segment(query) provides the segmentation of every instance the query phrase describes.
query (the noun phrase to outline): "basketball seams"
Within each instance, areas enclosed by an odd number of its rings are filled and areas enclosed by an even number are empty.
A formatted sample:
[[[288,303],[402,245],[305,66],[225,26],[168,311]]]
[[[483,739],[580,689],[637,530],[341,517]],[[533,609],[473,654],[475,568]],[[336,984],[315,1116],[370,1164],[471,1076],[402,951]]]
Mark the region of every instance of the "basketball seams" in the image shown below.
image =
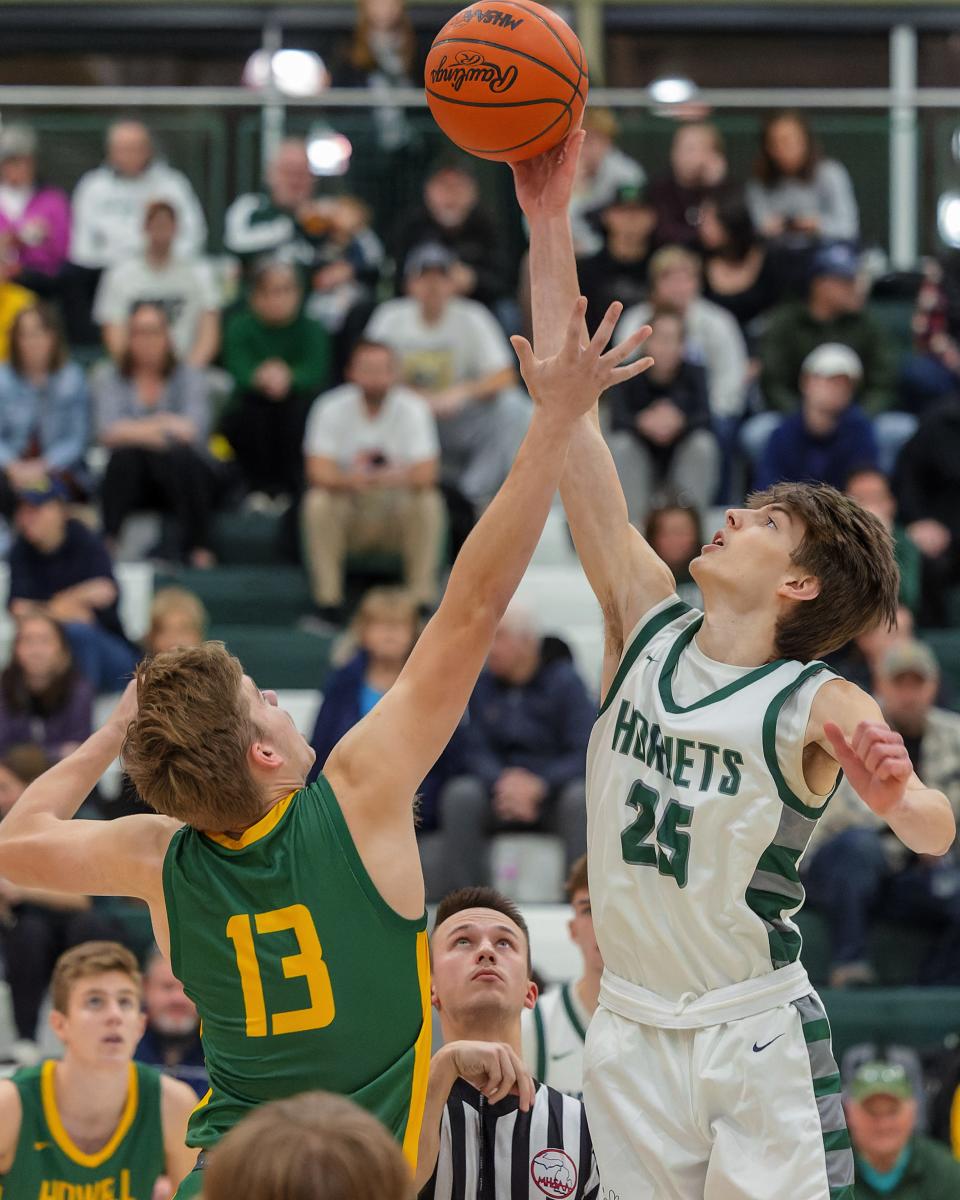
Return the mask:
[[[538,21],[546,28],[559,44],[573,65],[577,67],[582,77],[582,46],[580,47],[581,59],[580,64],[575,60],[569,48],[552,24],[539,13],[517,0],[507,0],[511,7],[524,12]]]
[[[562,79],[581,100],[586,101],[580,90],[579,85],[557,68],[526,52],[507,45],[474,38],[466,38],[458,36],[435,40],[431,48],[431,55],[434,48],[453,43],[482,46],[512,54],[531,62]],[[425,68],[425,74],[430,68],[429,56]]]
[[[485,149],[463,146],[462,149],[479,156],[484,156],[509,153],[529,145],[547,134],[563,117],[565,112],[572,125],[572,116],[569,105],[564,105],[564,111],[558,114],[556,118],[544,128],[531,137],[523,141],[508,147],[504,147]]]
[[[507,108],[528,107],[543,104],[551,104],[558,105],[565,109],[569,109],[573,101],[566,101],[558,98],[548,97],[539,97],[535,99],[503,102],[495,101],[475,101],[462,99],[441,94],[434,91],[429,88],[424,88],[426,94],[439,101],[465,107],[488,108]]]

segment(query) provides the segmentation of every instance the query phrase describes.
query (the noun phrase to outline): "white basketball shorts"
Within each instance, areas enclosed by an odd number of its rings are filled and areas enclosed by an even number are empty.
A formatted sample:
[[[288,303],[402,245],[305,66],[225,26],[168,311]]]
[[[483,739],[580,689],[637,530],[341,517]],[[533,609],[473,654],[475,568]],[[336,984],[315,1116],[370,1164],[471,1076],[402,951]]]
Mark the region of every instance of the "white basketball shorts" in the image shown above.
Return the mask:
[[[584,1100],[606,1200],[853,1200],[854,1163],[842,1108],[839,1072],[832,1053],[829,1024],[819,998],[814,993],[752,1017],[695,1029],[664,1029],[632,1021],[599,1007],[588,1030],[585,1052]]]

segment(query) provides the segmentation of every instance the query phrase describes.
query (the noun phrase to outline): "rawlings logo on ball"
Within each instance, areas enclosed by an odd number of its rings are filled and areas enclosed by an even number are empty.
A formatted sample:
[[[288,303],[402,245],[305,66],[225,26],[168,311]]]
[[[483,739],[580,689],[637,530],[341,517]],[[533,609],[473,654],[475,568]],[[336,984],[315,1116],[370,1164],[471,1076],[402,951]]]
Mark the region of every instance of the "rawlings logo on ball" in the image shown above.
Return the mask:
[[[446,54],[441,58],[439,64],[431,72],[431,80],[433,84],[449,84],[455,92],[459,92],[465,83],[486,84],[491,92],[498,94],[505,92],[514,84],[518,75],[518,68],[512,65],[505,68],[487,60],[480,54],[462,51],[455,55],[452,63],[448,66]]]

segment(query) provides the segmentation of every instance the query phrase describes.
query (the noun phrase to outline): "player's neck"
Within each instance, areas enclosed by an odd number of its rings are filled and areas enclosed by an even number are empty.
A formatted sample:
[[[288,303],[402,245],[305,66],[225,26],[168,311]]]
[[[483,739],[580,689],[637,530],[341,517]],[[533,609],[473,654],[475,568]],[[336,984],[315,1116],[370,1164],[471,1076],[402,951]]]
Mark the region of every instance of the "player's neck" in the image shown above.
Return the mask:
[[[707,657],[724,664],[741,667],[757,667],[770,661],[774,656],[776,613],[765,614],[754,611],[747,614],[728,608],[722,604],[712,604],[695,639],[697,648]]]
[[[591,972],[582,976],[574,985],[576,997],[583,1009],[591,1017],[598,1007],[601,981],[601,974]]]
[[[454,1041],[475,1041],[506,1044],[516,1052],[518,1056],[522,1055],[520,1014],[505,1021],[496,1017],[485,1020],[474,1017],[468,1021],[460,1022],[450,1018],[448,1014],[441,1014],[441,1026],[444,1044]]]
[[[99,1126],[98,1114],[108,1114],[112,1124],[126,1102],[129,1085],[129,1060],[100,1065],[80,1062],[68,1052],[64,1059],[57,1063],[54,1076],[56,1101],[59,1114],[69,1132],[74,1127]]]

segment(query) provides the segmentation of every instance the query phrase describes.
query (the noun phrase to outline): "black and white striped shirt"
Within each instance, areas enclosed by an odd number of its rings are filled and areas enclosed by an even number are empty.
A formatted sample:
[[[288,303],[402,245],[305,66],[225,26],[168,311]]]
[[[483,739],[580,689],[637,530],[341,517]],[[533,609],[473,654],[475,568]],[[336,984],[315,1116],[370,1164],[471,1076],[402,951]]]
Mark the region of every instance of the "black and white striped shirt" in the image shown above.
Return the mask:
[[[437,1166],[431,1179],[419,1195],[422,1200],[598,1200],[599,1177],[582,1101],[538,1083],[533,1107],[526,1114],[519,1111],[518,1097],[510,1095],[496,1105],[489,1104],[479,1091],[461,1079],[456,1080],[444,1110]]]

